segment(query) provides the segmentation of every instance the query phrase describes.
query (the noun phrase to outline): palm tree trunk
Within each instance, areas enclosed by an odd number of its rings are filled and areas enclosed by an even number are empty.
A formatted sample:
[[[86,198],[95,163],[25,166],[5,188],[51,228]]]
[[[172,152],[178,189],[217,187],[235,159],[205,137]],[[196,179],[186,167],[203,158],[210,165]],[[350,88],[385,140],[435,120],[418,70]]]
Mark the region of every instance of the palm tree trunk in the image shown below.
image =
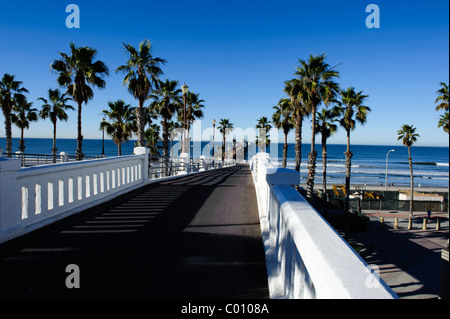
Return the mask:
[[[347,241],[348,239],[350,228],[350,220],[349,203],[350,181],[351,163],[352,153],[350,150],[350,130],[347,130],[347,150],[345,153],[346,160],[345,165],[346,172],[345,187],[344,213],[345,217],[345,233],[344,237]]]
[[[224,132],[223,137],[222,153],[222,160],[223,162],[225,158],[226,146],[226,139],[225,134]]]
[[[122,154],[122,143],[123,142],[119,141],[118,146],[118,156],[121,156]]]
[[[25,149],[24,140],[24,128],[21,128],[21,137],[19,143],[19,148],[18,146],[19,151],[23,153]]]
[[[6,105],[3,110],[5,121],[6,149],[7,157],[11,157],[12,149],[12,137],[11,118],[11,114],[10,110],[9,105]]]
[[[324,134],[322,134],[322,153],[323,171],[323,192],[325,200],[327,200],[327,188],[326,179],[327,161],[327,151],[326,140],[327,140]]]
[[[57,132],[56,125],[56,121],[57,120],[53,121],[53,127],[54,125],[53,132],[53,146],[52,151],[53,163],[56,163],[56,155],[57,151],[56,144],[56,130]]]
[[[410,146],[408,146],[408,158],[410,173],[410,216],[413,216],[413,202],[414,193],[413,174],[413,170],[411,153]]]
[[[162,124],[163,131],[162,135],[163,139],[163,155],[164,157],[168,157],[169,155],[169,129],[167,119],[164,119]]]
[[[303,120],[301,116],[297,116],[296,118],[295,129],[295,170],[299,172],[300,172],[301,159],[301,155],[302,135],[302,120]]]
[[[315,125],[314,125],[316,118],[316,106],[312,106],[312,130],[311,147],[311,151],[308,155],[308,168],[307,191],[307,198],[311,203],[313,196],[314,186],[314,182],[316,163],[317,152],[315,149]]]
[[[282,167],[285,168],[286,168],[287,160],[288,142],[287,144],[287,135],[285,132],[284,136],[284,140],[283,153],[283,158]]]
[[[345,153],[345,159],[346,157],[345,166],[345,192],[344,211],[346,214],[349,213],[349,201],[350,185],[351,165],[352,152],[350,150],[350,130],[347,130],[347,150]]]
[[[191,155],[188,156],[192,157],[191,151],[191,147],[190,132],[190,125],[188,125],[187,128],[186,132],[187,136],[186,138],[187,142],[187,147],[186,152]]]
[[[138,137],[137,135],[138,141],[138,146],[140,147],[144,147],[145,145],[145,139],[144,135],[145,125],[145,121],[143,112],[143,108],[144,100],[140,98],[139,101],[139,106],[136,110],[136,117],[137,123]]]
[[[265,133],[265,129],[263,128],[259,128],[258,131],[258,148],[259,148],[261,152],[266,152],[266,143],[265,138],[266,134]]]
[[[78,112],[77,129],[78,133],[77,142],[76,159],[77,161],[81,161],[83,159],[84,155],[82,149],[82,143],[83,139],[82,132],[82,124],[81,120],[82,110],[82,101],[79,101],[78,104]]]
[[[163,163],[163,172],[164,177],[169,175],[168,169],[169,145],[169,126],[168,122],[166,118],[164,118],[162,128],[163,126],[163,158],[164,156]]]

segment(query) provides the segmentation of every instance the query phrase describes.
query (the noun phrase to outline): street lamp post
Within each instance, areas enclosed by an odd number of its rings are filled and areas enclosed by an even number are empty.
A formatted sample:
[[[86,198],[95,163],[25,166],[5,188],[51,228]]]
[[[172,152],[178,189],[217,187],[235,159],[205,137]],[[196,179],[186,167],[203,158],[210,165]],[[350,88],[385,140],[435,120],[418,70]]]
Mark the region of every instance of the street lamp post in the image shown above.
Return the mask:
[[[184,116],[183,125],[183,139],[182,152],[185,153],[186,149],[186,95],[188,91],[189,88],[185,83],[182,87],[183,98],[184,106],[184,112],[183,118]]]
[[[388,156],[390,152],[395,152],[395,150],[393,149],[389,151],[388,152],[386,155],[386,170],[385,185],[385,191],[387,190],[387,186],[388,170]]]
[[[101,153],[103,159],[105,157],[104,142],[105,130],[103,126],[102,131],[102,155]],[[105,118],[103,118],[102,121],[103,124],[105,122]]]
[[[213,126],[213,139],[212,154],[212,155],[214,159],[215,151],[215,129],[216,121],[214,118],[212,122]]]

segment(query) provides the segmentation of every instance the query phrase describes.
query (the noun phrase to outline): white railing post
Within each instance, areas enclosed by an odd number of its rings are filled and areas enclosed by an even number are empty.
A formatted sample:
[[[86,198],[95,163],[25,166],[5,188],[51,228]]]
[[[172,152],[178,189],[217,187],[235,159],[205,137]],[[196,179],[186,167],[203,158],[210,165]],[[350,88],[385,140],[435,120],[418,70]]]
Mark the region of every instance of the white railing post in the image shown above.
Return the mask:
[[[22,192],[19,188],[17,181],[17,173],[21,167],[21,159],[8,159],[0,158],[0,243],[15,237],[19,234],[23,233],[22,229],[19,225],[19,219],[21,215],[21,201],[22,203],[21,194]]]
[[[206,161],[206,157],[205,155],[201,155],[200,158],[199,171],[205,171]]]
[[[142,181],[143,183],[147,182],[150,178],[149,173],[149,159],[150,149],[145,147],[135,147],[134,150],[133,154],[136,155],[144,155],[144,160],[142,166],[141,172],[142,176]]]
[[[68,154],[65,152],[60,152],[61,162],[64,163],[68,162]]]
[[[188,174],[189,172],[188,168],[189,158],[189,154],[187,153],[181,153],[180,156],[180,163],[182,167],[182,169],[179,173],[178,171],[178,175]]]

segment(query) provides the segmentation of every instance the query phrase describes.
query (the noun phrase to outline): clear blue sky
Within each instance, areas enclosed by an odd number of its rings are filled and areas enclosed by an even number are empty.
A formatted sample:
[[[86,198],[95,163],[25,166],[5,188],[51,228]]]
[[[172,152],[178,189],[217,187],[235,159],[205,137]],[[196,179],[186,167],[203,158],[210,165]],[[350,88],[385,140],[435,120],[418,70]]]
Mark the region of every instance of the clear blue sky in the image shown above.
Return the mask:
[[[441,113],[434,111],[436,92],[441,81],[449,83],[449,4],[447,0],[413,1],[356,0],[324,1],[283,0],[271,1],[217,0],[165,1],[21,1],[1,1],[0,8],[0,76],[7,72],[15,75],[31,93],[27,97],[40,109],[37,97],[45,96],[47,89],[56,87],[56,75],[49,71],[50,62],[59,57],[58,51],[69,52],[69,43],[92,46],[98,50],[98,58],[106,63],[111,71],[105,90],[94,90],[95,96],[83,109],[83,133],[86,138],[100,138],[102,133],[98,131],[101,110],[105,109],[109,100],[123,99],[137,107],[137,103],[122,85],[123,75],[115,73],[115,68],[126,61],[122,41],[136,46],[145,38],[153,42],[153,54],[168,60],[162,77],[185,82],[206,101],[205,116],[202,122],[203,128],[211,127],[212,119],[229,118],[236,128],[255,127],[257,118],[264,116],[271,117],[274,105],[283,96],[284,81],[291,79],[299,58],[307,59],[310,54],[326,53],[329,65],[337,65],[341,75],[339,82],[343,88],[353,86],[369,95],[367,103],[372,109],[365,127],[358,126],[352,134],[352,143],[398,145],[395,132],[404,124],[414,124],[421,136],[417,145],[449,146],[448,135],[436,126]],[[365,7],[372,2],[380,6],[380,29],[368,29],[365,24],[366,16]],[[81,12],[79,29],[68,29],[65,24],[66,16],[65,7],[71,3],[77,4]],[[52,137],[52,127],[49,120],[32,124],[25,137]],[[58,137],[76,138],[76,112],[71,112],[68,124],[59,123]],[[345,132],[341,129],[328,142],[337,144],[345,142]],[[310,142],[310,123],[308,119],[303,125],[303,142]],[[0,136],[4,136],[3,115],[0,115]],[[19,137],[19,131],[15,128],[12,136]]]

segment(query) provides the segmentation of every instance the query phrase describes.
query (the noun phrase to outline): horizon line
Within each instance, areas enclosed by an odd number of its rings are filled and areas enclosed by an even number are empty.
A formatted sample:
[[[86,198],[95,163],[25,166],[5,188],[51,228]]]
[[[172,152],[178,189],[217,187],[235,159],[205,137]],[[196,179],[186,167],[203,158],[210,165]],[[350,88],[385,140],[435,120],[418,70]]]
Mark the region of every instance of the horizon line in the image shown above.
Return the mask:
[[[400,147],[404,147],[404,145],[392,144],[366,144],[354,143],[349,146],[379,146]],[[412,145],[418,147],[438,147],[449,148],[449,145]],[[24,140],[37,139],[46,139],[53,140],[53,137],[29,137]],[[60,137],[55,140],[76,140],[76,138]],[[331,142],[326,145],[342,145],[346,146],[346,142],[340,143],[335,143]],[[84,138],[83,141],[88,140],[97,140],[102,141],[102,138]],[[208,143],[213,141],[203,140],[192,140],[192,142],[203,142]],[[130,139],[129,141],[122,143],[124,144],[137,141],[137,139]],[[311,145],[311,142],[302,142],[302,145]],[[271,144],[280,144],[284,144],[284,142],[271,142]],[[11,138],[20,140],[20,137],[15,137]],[[295,144],[295,140],[294,142],[288,142],[288,144]],[[321,143],[315,143],[315,145],[321,146]],[[113,141],[109,138],[105,138],[105,142],[106,140]],[[216,143],[220,143],[223,141],[217,140]],[[1,136],[0,137],[4,139],[7,137]],[[227,141],[227,143],[231,143],[231,141]],[[251,143],[255,142],[248,142]]]

